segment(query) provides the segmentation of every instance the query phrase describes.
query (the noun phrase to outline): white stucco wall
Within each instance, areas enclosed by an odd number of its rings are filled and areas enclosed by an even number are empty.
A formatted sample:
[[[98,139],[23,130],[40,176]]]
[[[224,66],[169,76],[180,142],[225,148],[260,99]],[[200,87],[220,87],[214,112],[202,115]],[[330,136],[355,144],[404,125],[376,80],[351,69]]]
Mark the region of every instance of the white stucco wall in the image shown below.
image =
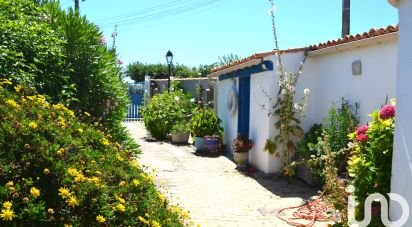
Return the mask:
[[[254,146],[249,155],[249,162],[262,171],[267,173],[275,171],[279,168],[278,164],[273,156],[263,150],[266,140],[270,137],[273,126],[270,123],[271,116],[268,115],[268,109],[273,105],[273,101],[267,97],[274,97],[275,93],[273,88],[275,83],[278,81],[278,77],[274,71],[270,71],[251,75],[251,83],[250,90],[251,88],[250,101],[250,117],[249,136],[254,142]]]
[[[217,101],[217,113],[218,117],[222,120],[224,129],[223,143],[225,144],[228,152],[232,152],[231,146],[232,140],[236,137],[237,133],[238,116],[237,112],[234,114],[230,114],[227,107],[227,98],[228,94],[234,84],[238,89],[238,79],[233,80],[231,79],[221,81],[217,81],[217,94],[218,92]]]
[[[305,63],[302,74],[296,89],[296,101],[303,97],[303,90],[308,87],[311,91],[305,116],[302,120],[302,127],[306,132],[314,123],[322,123],[327,114],[333,102],[339,102],[343,97],[354,103],[360,103],[359,116],[363,124],[371,120],[367,115],[383,105],[387,96],[391,98],[395,97],[395,84],[397,53],[397,37],[395,33],[385,37],[366,40],[341,46],[333,49],[311,52]],[[276,61],[274,54],[264,59],[274,62],[274,70],[251,75],[250,137],[255,141],[255,145],[249,155],[249,162],[266,173],[272,173],[280,171],[280,161],[275,157],[262,150],[267,138],[273,139],[276,135],[277,131],[274,126],[275,121],[274,117],[268,117],[268,109],[272,108],[278,91],[278,79]],[[229,90],[232,85],[232,80],[218,81],[218,116],[223,120],[225,128],[225,141],[230,151],[230,145],[237,132],[237,114],[230,116],[226,108],[227,96]],[[303,52],[282,54],[282,60],[287,71],[295,73],[303,57]],[[352,76],[352,61],[360,60],[362,64],[362,75]],[[270,101],[265,93],[272,97]],[[262,103],[267,108],[262,110]],[[238,86],[238,80],[235,85]]]
[[[371,120],[368,115],[385,103],[386,97],[391,98],[395,98],[395,81],[397,58],[397,48],[396,35],[391,40],[381,43],[377,42],[365,47],[346,48],[341,51],[335,51],[331,53],[318,55],[315,56],[311,55],[307,60],[297,90],[301,90],[307,87],[311,90],[307,113],[303,123],[305,129],[316,123],[321,123],[326,116],[333,102],[338,103],[342,97],[349,100],[353,105],[356,101],[360,104],[359,115],[361,123],[366,123]],[[362,75],[352,75],[352,62],[360,60],[362,65]]]
[[[399,35],[399,41],[397,85],[397,106],[395,132],[395,146],[392,165],[392,176],[391,189],[393,193],[397,193],[403,196],[407,201],[411,209],[412,207],[412,120],[411,116],[412,110],[412,91],[411,87],[412,83],[412,25],[412,0],[399,0],[399,24],[400,28]],[[390,208],[390,216],[392,220],[398,220],[402,212],[402,211],[398,203],[391,201]],[[410,211],[408,222],[403,226],[412,226],[412,215]]]

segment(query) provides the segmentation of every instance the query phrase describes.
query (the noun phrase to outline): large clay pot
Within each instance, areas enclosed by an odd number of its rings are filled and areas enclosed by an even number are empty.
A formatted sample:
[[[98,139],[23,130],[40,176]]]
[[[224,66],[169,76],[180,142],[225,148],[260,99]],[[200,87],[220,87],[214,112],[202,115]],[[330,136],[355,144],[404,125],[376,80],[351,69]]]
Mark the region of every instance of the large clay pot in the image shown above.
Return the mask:
[[[187,144],[189,139],[190,134],[188,131],[187,133],[181,132],[176,132],[178,133],[173,133],[171,134],[172,142],[172,143]]]
[[[249,154],[249,152],[234,152],[233,155],[234,159],[238,166],[239,167],[245,167],[247,163]]]
[[[205,141],[203,137],[195,137],[195,142],[196,152],[203,152],[204,146]]]

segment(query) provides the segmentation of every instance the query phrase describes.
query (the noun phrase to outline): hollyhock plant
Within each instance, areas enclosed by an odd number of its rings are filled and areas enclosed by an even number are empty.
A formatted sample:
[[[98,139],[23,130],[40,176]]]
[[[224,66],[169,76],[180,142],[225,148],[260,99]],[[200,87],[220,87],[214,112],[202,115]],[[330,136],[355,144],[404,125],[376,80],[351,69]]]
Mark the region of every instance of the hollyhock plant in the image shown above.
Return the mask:
[[[395,115],[395,106],[391,105],[386,105],[380,110],[379,115],[379,117],[383,120],[390,119],[388,118],[393,118]]]

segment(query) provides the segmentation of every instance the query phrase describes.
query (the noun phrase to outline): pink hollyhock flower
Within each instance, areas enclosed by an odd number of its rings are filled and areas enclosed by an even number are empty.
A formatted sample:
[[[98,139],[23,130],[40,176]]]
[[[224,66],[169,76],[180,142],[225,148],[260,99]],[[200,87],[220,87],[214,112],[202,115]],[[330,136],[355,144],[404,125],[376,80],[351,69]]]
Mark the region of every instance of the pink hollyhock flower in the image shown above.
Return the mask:
[[[123,63],[123,61],[119,59],[117,63],[117,64],[122,65]]]
[[[357,140],[363,142],[361,141],[366,141],[368,138],[366,134],[358,134],[357,136]]]
[[[356,131],[357,135],[364,134],[366,133],[369,127],[367,125],[363,125],[359,127],[356,129]]]
[[[393,118],[395,115],[395,106],[390,105],[386,105],[380,110],[379,115],[382,120],[387,120],[385,119]]]
[[[99,42],[101,45],[105,45],[106,44],[106,40],[104,36],[101,36],[99,40]]]

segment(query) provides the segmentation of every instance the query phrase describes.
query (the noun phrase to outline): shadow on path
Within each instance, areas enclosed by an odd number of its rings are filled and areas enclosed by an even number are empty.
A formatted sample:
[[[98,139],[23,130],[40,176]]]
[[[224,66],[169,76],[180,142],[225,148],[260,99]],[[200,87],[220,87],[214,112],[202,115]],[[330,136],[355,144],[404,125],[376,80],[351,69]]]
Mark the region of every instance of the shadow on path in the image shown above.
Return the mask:
[[[305,200],[316,194],[316,190],[299,180],[293,179],[289,181],[272,175],[267,175],[259,171],[253,172],[238,170],[230,154],[226,153],[217,157],[209,157],[200,155],[195,152],[195,147],[191,145],[175,145],[165,141],[155,141],[150,139],[142,123],[124,123],[140,147],[143,153],[139,156],[139,162],[151,168],[156,170],[156,178],[157,184],[166,186],[167,190],[162,190],[172,203],[176,203],[189,212],[194,222],[204,226],[243,226],[247,227],[272,226],[289,226],[275,216],[277,211],[282,208],[299,205]]]

